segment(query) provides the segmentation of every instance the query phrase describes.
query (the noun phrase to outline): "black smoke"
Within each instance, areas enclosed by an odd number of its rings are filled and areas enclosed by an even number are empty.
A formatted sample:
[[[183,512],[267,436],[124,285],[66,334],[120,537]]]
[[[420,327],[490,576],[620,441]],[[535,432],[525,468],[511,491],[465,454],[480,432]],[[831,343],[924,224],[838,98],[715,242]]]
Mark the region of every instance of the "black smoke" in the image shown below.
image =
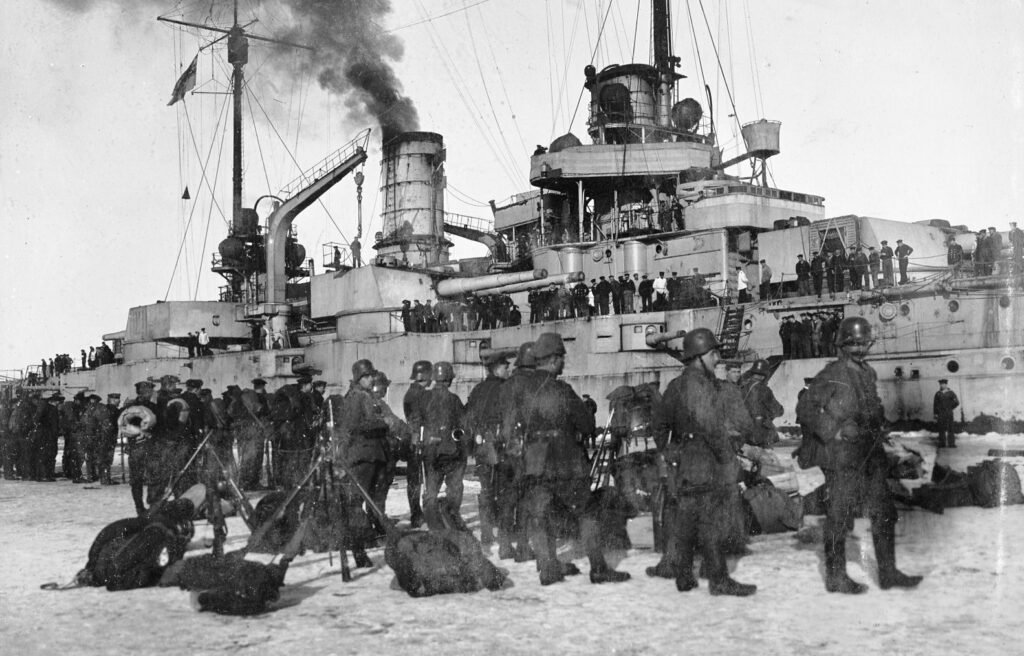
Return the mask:
[[[384,31],[383,21],[392,8],[389,0],[274,0],[275,4],[284,7],[290,15],[291,25],[285,33],[275,34],[279,38],[316,48],[305,61],[323,89],[344,98],[350,113],[349,119],[355,122],[371,117],[379,123],[384,142],[396,133],[419,129],[418,114],[411,99],[402,94],[402,87],[391,64],[400,61],[405,51],[399,38]]]
[[[411,99],[404,95],[392,64],[403,59],[404,49],[401,40],[383,27],[385,17],[391,12],[391,0],[263,0],[240,2],[239,23],[245,23],[254,10],[266,12],[268,18],[250,28],[255,34],[311,46],[315,51],[297,50],[289,46],[271,46],[278,50],[270,65],[281,79],[295,74],[294,64],[297,51],[304,72],[314,74],[322,88],[344,99],[350,121],[357,124],[375,120],[381,127],[383,142],[400,132],[419,129],[418,113]],[[47,0],[68,11],[83,13],[101,5],[114,5],[137,13],[140,9],[166,11],[173,6],[168,0]],[[198,15],[167,14],[171,17],[204,24],[214,13],[205,2]],[[217,3],[218,25],[223,26],[223,16],[229,15],[230,1]]]

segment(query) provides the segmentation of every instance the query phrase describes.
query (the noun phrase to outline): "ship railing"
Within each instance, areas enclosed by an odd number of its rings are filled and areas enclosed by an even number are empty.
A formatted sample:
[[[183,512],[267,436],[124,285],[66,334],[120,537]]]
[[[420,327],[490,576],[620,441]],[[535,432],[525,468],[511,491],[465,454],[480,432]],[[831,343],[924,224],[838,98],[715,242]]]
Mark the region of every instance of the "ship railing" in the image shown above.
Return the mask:
[[[362,131],[353,139],[305,171],[295,179],[286,185],[280,190],[279,195],[283,200],[287,200],[299,192],[325,177],[359,152],[366,150],[371,130],[367,128]]]
[[[444,222],[449,225],[485,233],[495,233],[493,220],[484,218],[452,213],[444,212]]]
[[[335,271],[352,266],[352,259],[349,247],[343,244],[336,242],[325,242],[322,247],[322,265],[325,270],[331,270]]]

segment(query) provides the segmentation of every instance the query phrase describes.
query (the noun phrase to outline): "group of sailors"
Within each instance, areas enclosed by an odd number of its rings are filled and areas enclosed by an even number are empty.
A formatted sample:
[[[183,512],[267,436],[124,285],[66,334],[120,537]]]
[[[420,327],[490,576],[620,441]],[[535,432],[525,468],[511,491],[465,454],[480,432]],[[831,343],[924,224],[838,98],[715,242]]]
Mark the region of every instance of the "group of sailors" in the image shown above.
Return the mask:
[[[834,339],[842,319],[842,311],[821,311],[819,312],[805,312],[783,316],[779,326],[779,331],[784,359],[799,359],[817,357],[834,357],[836,353]]]
[[[487,330],[504,327],[521,325],[522,313],[507,294],[480,295],[468,294],[462,299],[441,298],[434,304],[429,298],[426,302],[403,300],[400,315],[405,332],[454,332],[470,330]]]
[[[63,436],[64,444],[61,475],[76,483],[97,482],[105,485],[114,484],[110,474],[117,442],[116,421],[120,412],[120,393],[107,395],[106,403],[100,395],[80,392],[70,400],[56,392],[43,397],[40,392],[22,392],[16,399],[0,398],[0,463],[5,480],[56,481],[56,459],[59,452],[59,439]]]
[[[27,377],[29,386],[44,384],[57,377],[72,371],[74,364],[73,358],[67,353],[56,355],[48,360],[44,358],[40,359],[39,371],[29,371]],[[84,348],[80,350],[80,369],[85,370],[92,370],[102,365],[114,363],[116,359],[115,354],[105,342],[98,347],[90,347],[87,354]]]

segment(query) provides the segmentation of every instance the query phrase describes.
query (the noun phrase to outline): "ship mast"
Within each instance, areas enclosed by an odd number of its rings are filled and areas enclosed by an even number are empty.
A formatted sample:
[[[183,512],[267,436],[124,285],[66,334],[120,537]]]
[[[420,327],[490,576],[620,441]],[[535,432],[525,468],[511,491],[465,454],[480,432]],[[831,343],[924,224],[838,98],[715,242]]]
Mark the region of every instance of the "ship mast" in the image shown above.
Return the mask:
[[[669,0],[652,0],[652,26],[654,50],[654,67],[658,70],[659,77],[656,112],[656,123],[663,127],[671,127],[671,113],[675,80],[674,69],[679,66],[680,58],[673,56],[672,52],[671,29],[671,17],[669,5]]]
[[[244,68],[248,60],[248,39],[252,39],[309,50],[314,49],[305,45],[254,35],[245,31],[245,27],[238,23],[238,0],[233,0],[233,22],[230,29],[226,29],[162,17],[157,17],[159,21],[200,29],[224,35],[203,48],[211,46],[227,37],[228,61],[232,66],[233,130],[232,212],[231,233],[245,232],[242,202],[242,155],[243,149],[242,126],[242,93],[245,81]]]

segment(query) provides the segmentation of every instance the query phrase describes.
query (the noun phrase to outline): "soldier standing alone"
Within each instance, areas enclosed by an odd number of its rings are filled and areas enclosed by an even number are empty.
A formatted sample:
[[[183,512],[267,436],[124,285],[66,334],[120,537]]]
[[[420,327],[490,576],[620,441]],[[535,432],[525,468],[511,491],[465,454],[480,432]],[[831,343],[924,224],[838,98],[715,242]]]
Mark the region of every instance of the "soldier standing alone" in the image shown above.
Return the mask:
[[[797,418],[806,436],[800,449],[809,466],[820,465],[826,477],[827,512],[824,527],[824,551],[826,571],[826,591],[850,594],[864,593],[868,587],[849,578],[846,569],[846,538],[860,504],[869,518],[882,589],[915,587],[922,580],[922,576],[907,576],[895,568],[895,524],[897,516],[892,495],[887,485],[888,461],[882,445],[885,438],[883,427],[884,413],[876,387],[877,373],[864,361],[872,342],[870,323],[862,317],[848,317],[839,324],[836,340],[840,357],[819,372],[797,404]]]
[[[935,394],[933,402],[933,413],[937,422],[938,438],[938,447],[943,448],[956,448],[954,422],[954,409],[960,405],[956,394],[948,386],[948,379],[939,379],[940,388]]]

